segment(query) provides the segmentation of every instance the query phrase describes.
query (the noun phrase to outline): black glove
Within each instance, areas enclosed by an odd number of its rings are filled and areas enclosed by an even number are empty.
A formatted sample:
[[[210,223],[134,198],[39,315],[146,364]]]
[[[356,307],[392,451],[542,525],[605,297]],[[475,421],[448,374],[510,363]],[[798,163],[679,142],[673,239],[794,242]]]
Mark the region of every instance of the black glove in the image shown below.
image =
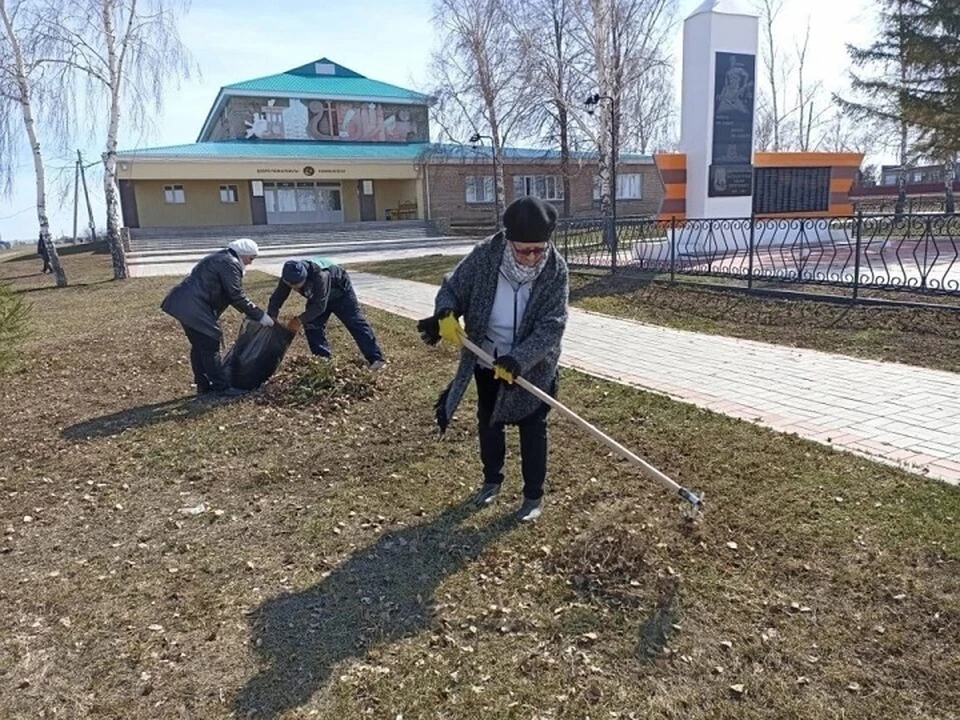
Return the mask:
[[[452,317],[453,313],[447,309],[439,313],[419,321],[417,325],[417,329],[423,342],[432,346],[437,344],[441,339],[440,320],[446,317]]]
[[[439,320],[438,316],[430,316],[430,317],[422,319],[417,323],[417,329],[423,342],[431,346],[435,345],[440,341]]]
[[[496,378],[505,382],[512,384],[521,374],[522,369],[519,362],[509,355],[505,355],[498,358],[494,361],[494,373]]]

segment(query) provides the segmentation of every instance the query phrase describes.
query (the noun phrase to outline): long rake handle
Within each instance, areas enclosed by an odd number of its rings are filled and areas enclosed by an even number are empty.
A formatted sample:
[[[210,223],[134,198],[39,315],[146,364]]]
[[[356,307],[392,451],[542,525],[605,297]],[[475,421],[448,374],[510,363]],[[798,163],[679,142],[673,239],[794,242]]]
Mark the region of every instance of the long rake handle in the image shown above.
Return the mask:
[[[700,505],[701,499],[677,483],[668,476],[581,417],[554,398],[522,377],[517,377],[515,383],[568,418],[604,444],[640,468],[649,477],[661,483],[665,488],[678,494],[686,500],[696,506]],[[486,363],[494,365],[495,359],[461,333],[460,339],[465,347]]]

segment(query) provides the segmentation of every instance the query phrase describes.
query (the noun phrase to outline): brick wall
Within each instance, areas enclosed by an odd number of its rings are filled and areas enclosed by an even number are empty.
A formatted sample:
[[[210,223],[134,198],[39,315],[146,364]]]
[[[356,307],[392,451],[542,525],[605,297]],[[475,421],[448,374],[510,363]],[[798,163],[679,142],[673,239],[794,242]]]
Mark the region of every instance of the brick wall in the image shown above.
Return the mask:
[[[466,203],[466,176],[492,175],[492,166],[487,164],[452,164],[430,164],[429,169],[430,217],[458,222],[493,223],[494,203]],[[619,174],[638,173],[642,175],[642,200],[619,200],[617,204],[619,215],[656,215],[664,191],[654,164],[634,164],[624,163],[618,169]],[[593,184],[597,169],[596,164],[573,165],[570,181],[571,213],[574,217],[595,215],[600,211],[593,199]],[[505,164],[504,171],[506,201],[508,205],[516,198],[514,192],[514,176],[556,175],[559,181],[559,164],[546,162],[539,164]],[[554,201],[555,205],[562,215],[563,201]]]

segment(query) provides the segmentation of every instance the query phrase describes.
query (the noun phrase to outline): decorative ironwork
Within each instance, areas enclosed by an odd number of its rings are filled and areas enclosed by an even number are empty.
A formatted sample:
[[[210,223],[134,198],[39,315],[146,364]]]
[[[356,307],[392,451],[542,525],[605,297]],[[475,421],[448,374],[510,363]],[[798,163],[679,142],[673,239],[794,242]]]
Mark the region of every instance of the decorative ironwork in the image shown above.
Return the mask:
[[[572,268],[583,268],[635,270],[684,276],[726,277],[744,280],[750,288],[757,281],[835,286],[853,289],[854,298],[862,290],[906,290],[919,293],[960,295],[960,216],[936,214],[902,216],[880,215],[819,218],[680,220],[660,220],[633,217],[617,219],[614,232],[610,218],[566,219],[559,224],[555,242]]]

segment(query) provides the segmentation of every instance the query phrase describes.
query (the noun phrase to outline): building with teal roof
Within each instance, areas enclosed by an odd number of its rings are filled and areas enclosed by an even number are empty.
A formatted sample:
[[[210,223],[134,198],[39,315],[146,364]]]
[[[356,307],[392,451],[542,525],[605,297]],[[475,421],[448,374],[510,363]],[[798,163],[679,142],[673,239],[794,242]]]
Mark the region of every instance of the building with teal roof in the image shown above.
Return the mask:
[[[492,149],[486,141],[438,144],[431,142],[429,113],[432,97],[367,77],[325,58],[282,72],[221,87],[194,143],[123,151],[117,161],[124,224],[131,228],[312,224],[320,226],[352,222],[384,222],[406,219],[493,224],[495,213]],[[574,153],[566,173],[562,173],[559,152],[550,149],[503,148],[506,203],[522,195],[537,195],[578,216],[595,212],[596,156],[590,153]],[[621,155],[618,189],[622,214],[655,213],[663,190],[651,158],[644,155]]]

